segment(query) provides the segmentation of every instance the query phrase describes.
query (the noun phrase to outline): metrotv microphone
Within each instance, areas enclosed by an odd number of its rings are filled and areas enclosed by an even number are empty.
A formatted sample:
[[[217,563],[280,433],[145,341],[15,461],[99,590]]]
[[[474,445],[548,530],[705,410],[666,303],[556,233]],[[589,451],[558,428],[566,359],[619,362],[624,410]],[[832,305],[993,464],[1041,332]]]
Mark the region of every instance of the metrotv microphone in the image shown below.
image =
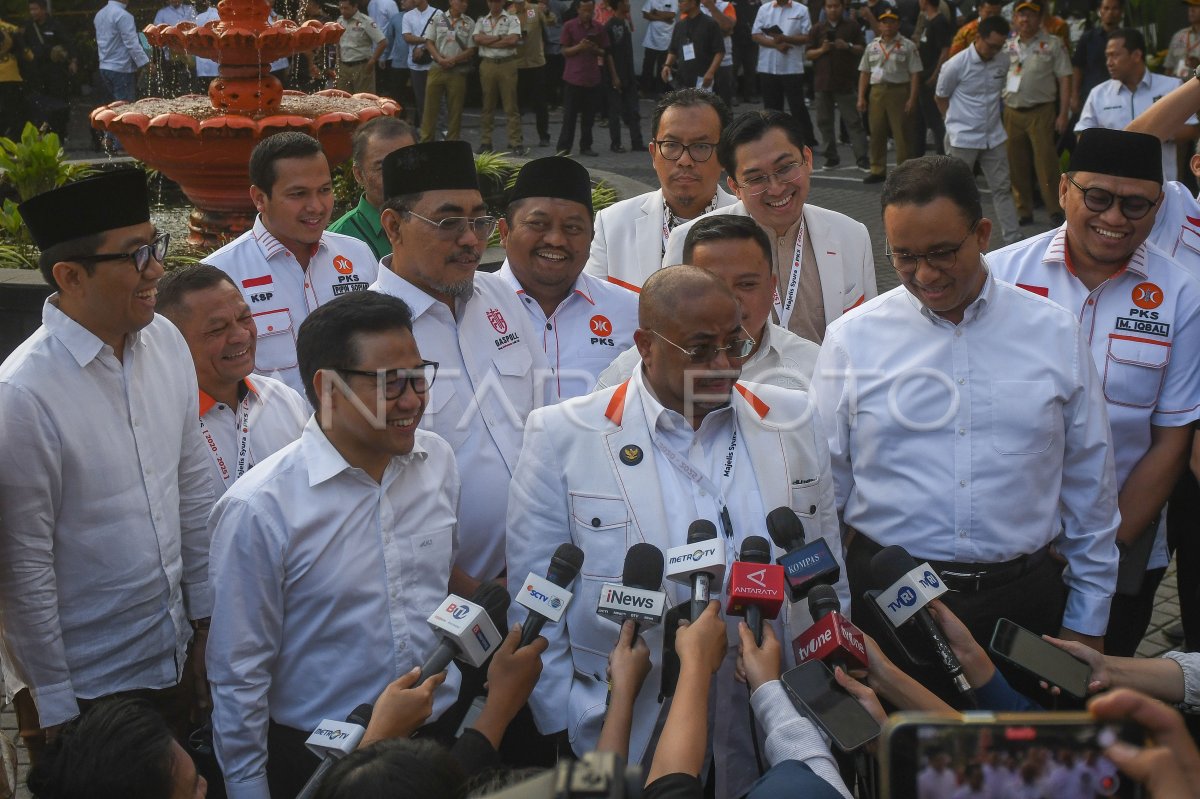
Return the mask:
[[[784,569],[785,580],[792,602],[801,601],[815,585],[834,585],[840,577],[840,568],[824,538],[817,537],[813,542],[806,544],[803,524],[793,509],[787,506],[782,506],[770,512],[767,517],[767,530],[774,544],[786,553],[776,560]]]
[[[695,621],[708,605],[714,586],[717,593],[721,592],[726,569],[724,542],[718,536],[715,525],[710,520],[700,519],[690,523],[686,545],[670,548],[666,554],[666,578],[671,581],[691,586],[692,594],[689,611],[690,620]]]
[[[457,658],[474,667],[481,667],[503,641],[499,629],[507,629],[506,617],[510,601],[505,589],[490,581],[482,583],[469,601],[452,594],[433,612],[427,621],[441,640],[422,666],[417,685],[446,668],[453,659]]]
[[[662,582],[664,561],[663,553],[654,545],[642,542],[634,545],[627,551],[624,563],[622,584],[606,583],[602,585],[596,612],[601,616],[621,626],[627,619],[635,622],[635,638],[639,627],[661,624],[666,603],[666,594],[659,590]]]
[[[323,720],[305,742],[306,747],[319,758],[321,762],[301,790],[295,799],[311,799],[315,794],[326,774],[336,763],[356,749],[361,741],[369,724],[373,709],[372,704],[361,704],[342,722],[327,719]]]
[[[516,594],[516,602],[529,610],[523,627],[519,647],[525,646],[535,641],[546,621],[559,622],[574,596],[568,588],[575,580],[584,561],[584,552],[577,546],[571,543],[563,543],[557,549],[551,559],[545,578],[530,572],[523,586]]]
[[[835,590],[829,585],[815,585],[809,592],[807,598],[809,610],[814,622],[810,627],[793,641],[793,651],[797,664],[812,660],[822,661],[831,667],[840,666],[846,671],[868,668],[868,656],[862,632],[841,614],[840,601]]]
[[[771,548],[766,539],[760,536],[749,536],[744,539],[738,559],[732,564],[727,583],[727,597],[726,614],[732,616],[743,616],[754,635],[757,646],[762,646],[764,619],[768,620],[776,618],[785,600],[783,567],[770,563]]]

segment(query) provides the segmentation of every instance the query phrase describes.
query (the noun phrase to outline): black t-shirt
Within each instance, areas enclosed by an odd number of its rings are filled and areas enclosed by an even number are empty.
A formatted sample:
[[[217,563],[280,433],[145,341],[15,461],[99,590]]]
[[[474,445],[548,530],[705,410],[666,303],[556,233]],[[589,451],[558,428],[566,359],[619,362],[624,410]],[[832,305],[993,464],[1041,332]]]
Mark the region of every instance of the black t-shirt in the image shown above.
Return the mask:
[[[933,74],[942,50],[950,46],[954,35],[950,24],[942,14],[938,13],[931,18],[926,18],[923,31],[918,45],[918,49],[922,65],[922,80],[927,79]]]
[[[614,16],[604,25],[610,43],[609,52],[614,61],[617,74],[623,85],[633,80],[634,73],[632,32],[625,21]]]
[[[675,54],[675,62],[676,75],[681,88],[695,87],[697,79],[701,78],[709,68],[716,54],[724,54],[723,36],[717,23],[700,11],[690,17],[677,21],[674,26],[669,51]],[[684,48],[689,43],[694,49],[694,58],[686,60]]]

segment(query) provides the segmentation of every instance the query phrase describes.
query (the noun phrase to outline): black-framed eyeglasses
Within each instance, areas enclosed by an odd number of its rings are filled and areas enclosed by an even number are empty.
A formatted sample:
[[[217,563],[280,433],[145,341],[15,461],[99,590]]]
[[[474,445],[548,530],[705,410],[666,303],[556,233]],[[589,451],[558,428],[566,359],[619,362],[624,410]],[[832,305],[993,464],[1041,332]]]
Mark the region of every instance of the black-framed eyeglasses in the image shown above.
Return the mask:
[[[924,253],[897,253],[892,250],[890,243],[885,238],[885,253],[894,269],[900,274],[907,275],[915,272],[922,258],[930,267],[939,271],[947,271],[955,266],[958,253],[966,242],[973,235],[980,220],[976,220],[971,226],[967,234],[957,245],[950,249],[937,250]]]
[[[161,264],[164,260],[168,251],[170,240],[170,233],[159,233],[149,244],[141,245],[132,252],[124,253],[102,253],[87,255],[75,256],[63,260],[81,263],[92,263],[113,260],[132,259],[136,272],[140,273],[144,271],[152,257]]]
[[[649,331],[681,352],[694,364],[709,364],[721,353],[727,353],[730,359],[744,359],[750,355],[756,342],[743,328],[741,332],[746,335],[746,339],[739,339],[731,342],[725,346],[720,347],[710,344],[702,344],[689,349],[683,347],[654,330]]]
[[[763,193],[769,189],[772,179],[776,180],[781,186],[799,179],[803,174],[801,162],[793,162],[772,173],[762,174],[739,183],[737,185],[753,197]]]
[[[696,142],[686,145],[680,142],[672,140],[652,140],[662,158],[672,161],[679,160],[686,151],[693,162],[700,163],[708,161],[714,153],[716,145],[711,143],[701,142]]]
[[[1146,216],[1158,203],[1160,199],[1151,199],[1138,195],[1117,195],[1104,189],[1096,187],[1090,187],[1086,188],[1077,183],[1069,174],[1066,179],[1074,186],[1081,191],[1085,206],[1090,210],[1097,213],[1101,213],[1109,209],[1115,201],[1119,201],[1119,210],[1125,218],[1131,221],[1139,220]]]
[[[411,211],[405,211],[407,215],[414,217],[434,227],[441,238],[450,239],[456,239],[462,236],[470,226],[476,238],[487,241],[497,226],[497,218],[492,216],[466,217],[458,216],[445,218],[441,220],[433,220]]]
[[[339,368],[335,369],[338,373],[374,378],[378,387],[382,385],[384,396],[388,400],[394,400],[403,395],[407,387],[411,386],[415,394],[424,396],[435,381],[439,363],[431,361],[422,361],[421,366],[411,369],[380,370],[370,371]]]

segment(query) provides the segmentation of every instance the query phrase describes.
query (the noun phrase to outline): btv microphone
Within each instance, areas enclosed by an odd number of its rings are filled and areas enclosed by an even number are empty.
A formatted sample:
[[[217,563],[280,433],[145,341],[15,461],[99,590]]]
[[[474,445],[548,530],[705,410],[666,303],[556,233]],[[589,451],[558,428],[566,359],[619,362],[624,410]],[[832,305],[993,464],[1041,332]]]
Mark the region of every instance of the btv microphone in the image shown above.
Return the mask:
[[[840,578],[840,568],[826,541],[820,537],[806,545],[802,521],[790,507],[782,506],[770,512],[766,520],[768,532],[776,546],[786,553],[775,561],[784,568],[785,579],[791,600],[795,602],[802,600],[815,585],[833,585]]]
[[[356,749],[364,735],[372,714],[372,704],[361,704],[342,722],[325,719],[305,742],[308,749],[322,760],[295,799],[311,799],[315,794],[326,774],[336,763]]]
[[[545,579],[530,572],[523,587],[517,592],[516,602],[529,610],[522,631],[519,647],[526,646],[534,641],[547,621],[559,622],[574,595],[566,588],[574,582],[584,561],[584,553],[579,547],[571,543],[563,543],[557,549],[551,559]]]
[[[720,593],[726,569],[724,544],[718,537],[715,525],[705,518],[690,523],[686,545],[672,548],[667,552],[666,578],[676,583],[691,584],[692,590],[690,620],[695,621],[708,605],[713,584]]]
[[[834,589],[827,585],[815,585],[807,595],[808,605],[814,624],[793,641],[793,650],[797,664],[812,660],[820,660],[831,667],[840,666],[846,671],[868,668],[868,657],[863,634],[840,613],[840,601]]]
[[[480,667],[497,648],[502,640],[499,629],[507,629],[506,615],[510,602],[507,591],[491,581],[482,583],[469,601],[451,594],[427,620],[441,640],[423,665],[416,684],[420,685],[431,676],[440,672],[456,657],[475,667]]]
[[[784,587],[784,570],[781,566],[770,564],[771,547],[766,539],[760,536],[749,536],[744,539],[739,557],[732,565],[728,582],[726,615],[744,616],[748,625],[754,634],[756,644],[761,646],[763,635],[763,619],[775,619],[785,600]]]
[[[660,590],[663,574],[664,558],[662,552],[654,545],[642,542],[634,545],[627,552],[624,563],[622,584],[606,583],[602,585],[597,610],[597,614],[620,625],[629,620],[635,621],[635,636],[639,625],[652,626],[661,622],[666,604],[666,594]]]

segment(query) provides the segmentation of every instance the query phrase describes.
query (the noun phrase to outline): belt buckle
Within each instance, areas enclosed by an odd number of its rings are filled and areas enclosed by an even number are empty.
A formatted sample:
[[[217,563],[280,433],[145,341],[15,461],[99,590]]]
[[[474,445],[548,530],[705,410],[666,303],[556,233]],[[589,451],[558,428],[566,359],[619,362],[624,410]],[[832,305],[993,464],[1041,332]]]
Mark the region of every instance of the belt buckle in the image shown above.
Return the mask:
[[[967,590],[976,591],[981,590],[982,578],[985,576],[983,572],[956,572],[943,570],[940,575],[944,578],[949,577],[956,581],[974,581],[973,587]]]

